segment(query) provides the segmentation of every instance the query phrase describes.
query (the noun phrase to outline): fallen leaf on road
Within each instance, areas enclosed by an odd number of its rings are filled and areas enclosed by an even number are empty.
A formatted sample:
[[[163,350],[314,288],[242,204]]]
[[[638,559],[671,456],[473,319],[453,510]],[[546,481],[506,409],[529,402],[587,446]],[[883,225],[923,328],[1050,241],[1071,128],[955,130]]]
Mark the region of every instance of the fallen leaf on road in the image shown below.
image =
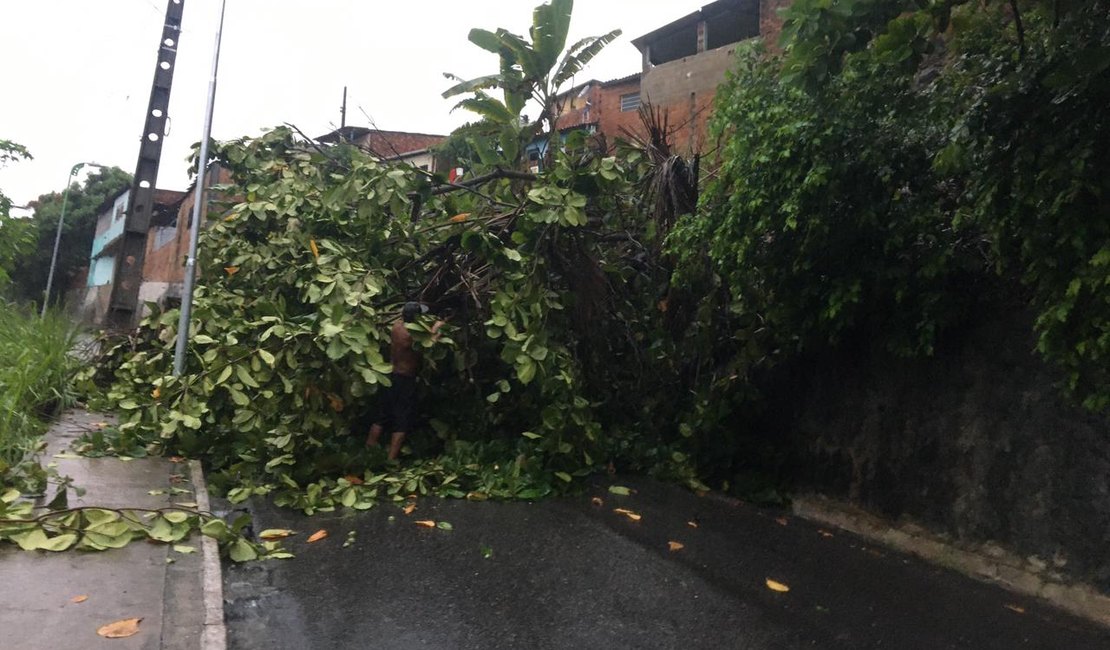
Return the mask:
[[[171,456],[169,459],[170,462],[175,463],[180,463],[185,462],[186,458],[179,456]]]
[[[71,597],[71,602],[77,604],[75,603],[80,603],[85,601],[88,599],[88,595],[79,595],[72,598]]]
[[[1007,604],[1003,606],[1006,607],[1005,608],[1020,614],[1024,614],[1026,610],[1024,608],[1014,604]]]
[[[684,544],[674,541],[669,541],[668,544],[669,550],[673,552],[680,550],[684,548]]]
[[[344,477],[350,484],[355,485],[360,485],[364,484],[364,480],[356,475],[348,475]]]
[[[404,515],[410,515],[416,508],[416,503],[410,503],[403,508]]]
[[[98,628],[97,634],[103,637],[110,638],[124,638],[132,636],[139,632],[139,624],[142,618],[131,618],[117,621]]]
[[[419,526],[433,528],[436,526],[436,522],[433,520],[418,520],[413,523]]]
[[[184,508],[189,508],[194,509],[198,507],[198,504],[194,502],[181,502],[179,503],[174,503],[173,505]]]
[[[627,496],[631,494],[631,490],[627,487],[618,485],[612,485],[607,489],[610,493],[623,496]]]
[[[834,536],[832,533],[827,531],[823,529],[818,529],[818,533],[823,537],[826,538],[830,538]]]
[[[779,592],[787,592],[791,589],[787,585],[768,578],[766,582],[767,587],[774,591]]]
[[[79,459],[82,457],[77,454],[69,452],[62,452],[53,455],[53,458],[64,459]]]
[[[591,500],[592,505],[593,505],[597,507],[601,507],[604,505],[604,501],[599,497],[594,496]]]
[[[196,548],[192,546],[177,544],[179,545],[173,545],[173,550],[179,553],[186,554],[190,554],[195,552]]]
[[[784,517],[779,517],[775,519],[776,523],[782,526],[787,526],[788,524],[788,520]]]
[[[443,530],[453,530],[453,525],[448,522],[444,521],[440,521],[435,525],[439,528]]]
[[[633,511],[621,508],[613,509],[615,513],[624,515],[630,519],[634,521],[638,521],[642,519],[641,515]]]
[[[267,529],[259,532],[259,538],[266,540],[273,540],[285,538],[294,535],[295,531],[287,529]]]
[[[328,532],[324,529],[320,529],[311,535],[307,540],[308,543],[312,543],[323,539],[328,536]]]
[[[687,525],[693,528],[698,528],[699,526],[698,522],[697,522],[693,520],[687,522]]]

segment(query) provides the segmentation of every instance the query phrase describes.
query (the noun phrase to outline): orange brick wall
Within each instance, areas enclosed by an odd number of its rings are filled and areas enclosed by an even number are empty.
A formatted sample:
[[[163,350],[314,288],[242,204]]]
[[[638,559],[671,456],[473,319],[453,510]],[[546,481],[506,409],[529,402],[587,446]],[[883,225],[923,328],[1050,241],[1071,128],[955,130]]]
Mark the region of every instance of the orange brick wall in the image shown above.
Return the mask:
[[[623,82],[609,85],[602,85],[598,94],[599,112],[599,130],[605,137],[607,143],[611,148],[617,139],[627,140],[628,136],[623,133],[622,129],[627,129],[636,133],[643,133],[638,111],[621,112],[620,107],[620,99],[622,95],[640,91],[640,80],[638,76]]]

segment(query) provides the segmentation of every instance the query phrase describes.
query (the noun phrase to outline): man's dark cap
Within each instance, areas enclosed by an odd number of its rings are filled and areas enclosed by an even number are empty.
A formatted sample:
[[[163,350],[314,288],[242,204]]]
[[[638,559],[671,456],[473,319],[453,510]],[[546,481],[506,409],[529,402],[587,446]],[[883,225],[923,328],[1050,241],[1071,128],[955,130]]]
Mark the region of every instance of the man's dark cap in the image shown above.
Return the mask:
[[[428,306],[422,303],[413,301],[405,303],[402,310],[402,319],[406,322],[412,322],[418,316],[428,312]]]

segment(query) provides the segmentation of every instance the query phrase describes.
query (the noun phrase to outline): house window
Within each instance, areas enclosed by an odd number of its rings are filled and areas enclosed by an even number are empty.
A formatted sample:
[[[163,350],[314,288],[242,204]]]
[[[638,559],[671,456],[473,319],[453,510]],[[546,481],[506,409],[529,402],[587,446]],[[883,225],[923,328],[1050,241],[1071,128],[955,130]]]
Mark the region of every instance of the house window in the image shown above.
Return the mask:
[[[634,93],[626,94],[620,96],[620,112],[626,112],[638,110],[641,104],[640,99],[640,95],[639,91]]]

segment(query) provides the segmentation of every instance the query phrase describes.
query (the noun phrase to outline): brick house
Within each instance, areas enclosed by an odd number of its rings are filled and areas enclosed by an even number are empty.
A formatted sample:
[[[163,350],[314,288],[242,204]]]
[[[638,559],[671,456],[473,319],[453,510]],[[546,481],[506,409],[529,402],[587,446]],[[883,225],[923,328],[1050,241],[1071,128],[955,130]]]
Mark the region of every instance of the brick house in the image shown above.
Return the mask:
[[[708,120],[717,88],[734,62],[736,45],[749,39],[759,37],[772,46],[776,45],[783,22],[777,11],[789,5],[789,0],[719,0],[632,41],[642,55],[641,100],[667,110],[670,124],[676,130],[673,137],[676,153],[687,155],[711,150],[716,147],[706,142]]]
[[[435,156],[430,149],[446,140],[447,136],[430,134],[374,129],[363,127],[346,126],[316,138],[316,141],[324,144],[347,142],[359,147],[377,159],[411,165],[422,170],[433,172],[437,171]]]
[[[643,63],[641,72],[606,82],[590,80],[560,94],[558,98],[559,114],[557,125],[561,132],[579,128],[598,134],[608,146],[642,129],[638,109],[642,102],[666,111],[675,153],[687,156],[716,148],[706,141],[708,120],[717,88],[733,64],[737,44],[759,36],[773,47],[777,42],[783,22],[777,11],[789,5],[791,0],[719,0],[631,41],[641,54]],[[542,147],[533,147],[532,156],[536,160]]]
[[[102,323],[107,314],[114,276],[118,262],[117,258],[124,230],[125,213],[130,196],[131,188],[126,188],[105,201],[99,209],[94,238],[90,253],[89,263],[83,286],[71,287],[70,303],[81,320],[92,323]],[[156,189],[153,194],[152,229],[147,250],[149,255],[152,241],[155,237],[153,225],[173,219],[186,197],[186,192]]]

